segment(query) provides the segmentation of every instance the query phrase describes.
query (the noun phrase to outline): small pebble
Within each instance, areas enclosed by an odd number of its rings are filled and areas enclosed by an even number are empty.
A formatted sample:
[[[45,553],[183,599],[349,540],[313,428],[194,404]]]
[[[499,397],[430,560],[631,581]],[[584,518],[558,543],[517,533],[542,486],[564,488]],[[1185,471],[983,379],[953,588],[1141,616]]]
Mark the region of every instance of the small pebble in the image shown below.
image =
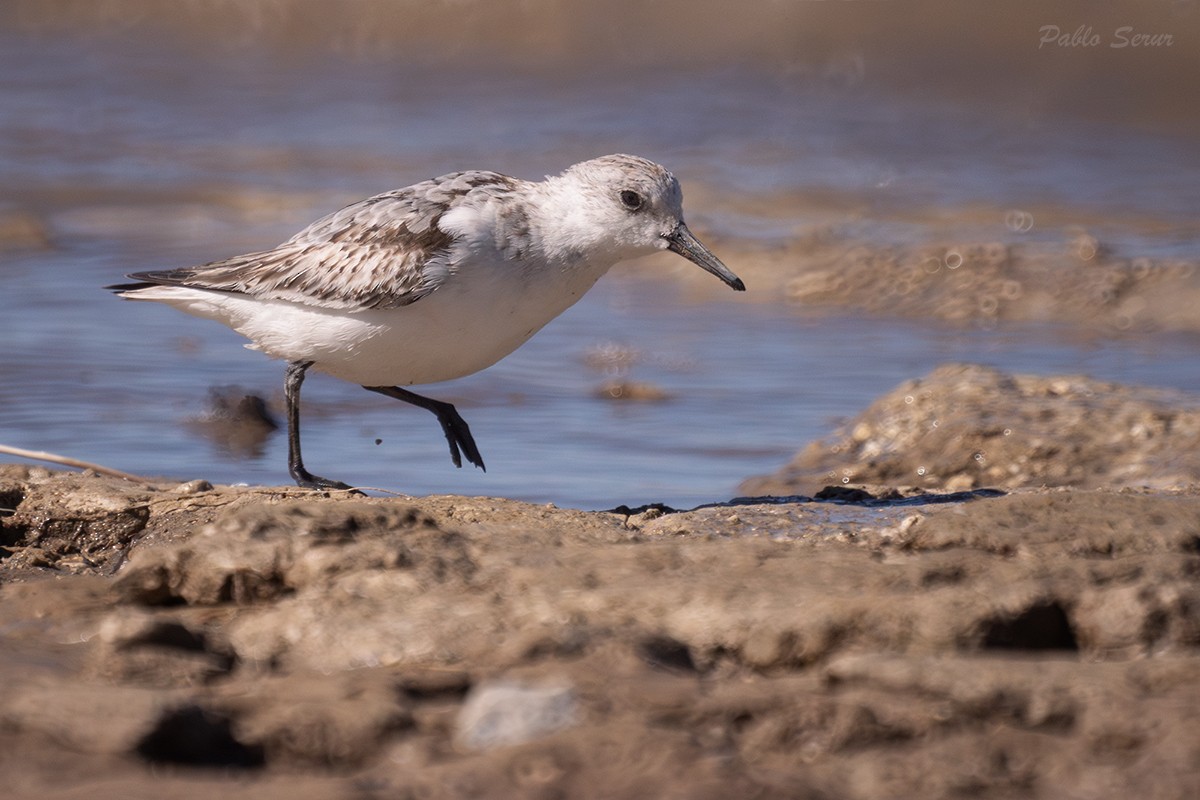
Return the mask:
[[[458,715],[457,724],[457,740],[465,749],[481,751],[498,747],[518,745],[577,724],[581,715],[573,687],[563,684],[531,685],[501,680],[475,686],[468,695]]]

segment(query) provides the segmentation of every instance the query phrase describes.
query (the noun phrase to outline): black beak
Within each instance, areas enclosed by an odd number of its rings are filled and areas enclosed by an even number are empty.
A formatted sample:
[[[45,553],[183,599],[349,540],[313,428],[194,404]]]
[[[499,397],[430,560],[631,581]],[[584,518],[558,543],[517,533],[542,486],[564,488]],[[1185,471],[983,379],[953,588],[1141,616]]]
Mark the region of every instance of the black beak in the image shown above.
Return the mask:
[[[684,223],[680,222],[673,232],[663,237],[668,243],[669,250],[680,255],[696,264],[706,271],[716,276],[736,291],[745,291],[745,286],[742,280],[733,273],[706,247],[693,235]]]

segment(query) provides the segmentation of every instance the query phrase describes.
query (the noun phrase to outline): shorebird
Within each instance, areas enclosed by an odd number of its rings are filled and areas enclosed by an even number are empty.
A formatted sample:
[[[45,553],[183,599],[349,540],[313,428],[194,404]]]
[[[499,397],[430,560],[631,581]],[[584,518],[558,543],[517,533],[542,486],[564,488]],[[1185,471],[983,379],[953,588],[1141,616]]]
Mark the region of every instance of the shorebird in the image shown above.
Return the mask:
[[[538,183],[487,171],[461,171],[370,197],[319,219],[277,247],[194,267],[128,274],[134,282],[106,287],[129,299],[162,302],[193,315],[221,322],[251,341],[247,346],[287,362],[285,382],[289,474],[301,488],[351,489],[347,484],[314,475],[303,466],[300,443],[300,388],[309,367],[432,412],[440,423],[456,468],[463,458],[483,470],[485,465],[468,426],[452,404],[419,395],[402,386],[440,382],[472,374],[508,355],[575,302],[616,262],[666,249],[685,257],[740,292],[745,284],[691,233],[683,219],[681,186],[673,175],[657,163],[632,155],[609,155],[579,163]]]

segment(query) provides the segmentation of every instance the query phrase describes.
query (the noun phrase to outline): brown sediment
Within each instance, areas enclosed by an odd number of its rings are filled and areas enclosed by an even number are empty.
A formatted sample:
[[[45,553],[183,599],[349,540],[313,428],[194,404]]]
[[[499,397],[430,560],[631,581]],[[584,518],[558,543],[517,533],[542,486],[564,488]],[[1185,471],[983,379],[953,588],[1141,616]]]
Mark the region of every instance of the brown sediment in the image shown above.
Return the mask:
[[[0,252],[8,250],[45,250],[53,247],[53,237],[45,221],[30,211],[0,209]]]
[[[1167,489],[1200,481],[1200,406],[1194,398],[1179,393],[1100,381],[1079,375],[1045,377],[1009,374],[980,365],[945,365],[919,379],[907,381],[880,398],[828,438],[809,444],[775,474],[747,479],[740,488],[744,494],[791,494],[812,492],[827,484],[883,483],[953,491],[982,487],[1011,488],[1049,486],[1096,488],[1115,486],[1148,486]]]
[[[58,797],[96,784],[125,795],[323,798],[332,796],[527,797],[951,797],[967,792],[1027,797],[1185,796],[1200,789],[1200,539],[1200,494],[1195,490],[1023,490],[1012,492],[828,491],[822,497],[718,504],[689,511],[584,512],[490,498],[334,498],[293,490],[149,484],[14,466],[0,468],[2,555],[0,597],[0,743],[10,797]]]
[[[220,450],[242,457],[260,457],[270,436],[279,426],[262,397],[249,393],[239,386],[214,386],[209,388],[206,410],[200,416],[186,421],[189,427],[205,436]]]
[[[1118,253],[1085,227],[1067,225],[1050,229],[1043,241],[1025,241],[1005,230],[1003,209],[992,209],[989,223],[981,226],[973,214],[955,213],[951,227],[992,230],[994,238],[943,239],[935,232],[939,225],[921,224],[918,243],[888,243],[840,232],[841,223],[811,221],[792,235],[767,244],[705,232],[704,237],[746,280],[748,301],[786,302],[801,310],[849,311],[888,317],[936,320],[962,326],[990,328],[1005,322],[1045,323],[1116,335],[1128,332],[1200,331],[1200,265],[1191,259],[1146,257],[1133,252]],[[667,264],[672,281],[684,281],[690,290],[708,297],[719,296],[688,272]],[[790,197],[787,207],[804,216],[807,201]]]

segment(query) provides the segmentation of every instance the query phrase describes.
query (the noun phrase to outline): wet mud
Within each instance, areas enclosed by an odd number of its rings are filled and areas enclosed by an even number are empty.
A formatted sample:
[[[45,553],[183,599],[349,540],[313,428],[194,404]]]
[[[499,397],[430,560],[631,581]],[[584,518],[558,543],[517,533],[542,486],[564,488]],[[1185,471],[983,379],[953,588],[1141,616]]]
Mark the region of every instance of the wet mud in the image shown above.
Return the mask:
[[[907,381],[880,398],[829,437],[809,444],[775,474],[748,479],[739,487],[744,494],[808,494],[827,484],[881,483],[953,491],[977,488],[1147,486],[1165,488],[1190,484],[1200,476],[1200,408],[1195,397],[1181,393],[1095,380],[1081,375],[1047,377],[1013,374],[978,365],[948,364],[923,377]]]
[[[1119,254],[1085,229],[1067,225],[1051,227],[1048,241],[1024,241],[1009,228],[1034,218],[1032,212],[990,208],[981,221],[978,210],[951,214],[953,227],[970,228],[982,222],[998,235],[996,239],[946,239],[925,227],[918,241],[906,244],[882,243],[838,230],[838,226],[810,225],[784,244],[766,246],[708,235],[730,264],[736,264],[758,300],[786,302],[810,312],[815,309],[939,321],[967,327],[991,329],[1002,323],[1046,323],[1112,335],[1200,330],[1200,319],[1193,310],[1200,304],[1200,265],[1190,258],[1149,257],[1130,247]],[[708,288],[681,269],[671,279],[687,281],[694,291],[707,293]],[[803,199],[791,198],[787,204],[805,206]]]
[[[0,735],[9,797],[70,797],[89,785],[125,797],[702,797],[1187,797],[1200,785],[1200,493],[1195,488],[962,491],[836,486],[812,497],[745,498],[680,512],[662,506],[588,513],[487,497],[352,498],[281,489],[144,484],[16,465],[0,468],[0,637]]]

